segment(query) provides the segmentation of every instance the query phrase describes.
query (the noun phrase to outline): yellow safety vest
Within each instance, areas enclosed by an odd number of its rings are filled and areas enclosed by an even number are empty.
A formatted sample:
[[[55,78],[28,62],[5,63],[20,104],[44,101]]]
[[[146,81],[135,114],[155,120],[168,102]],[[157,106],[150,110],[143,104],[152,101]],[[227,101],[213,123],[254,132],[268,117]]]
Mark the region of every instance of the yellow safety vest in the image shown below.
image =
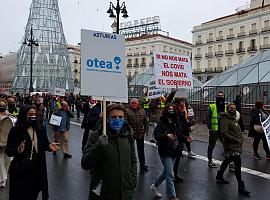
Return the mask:
[[[218,131],[218,119],[217,108],[216,104],[211,104],[209,105],[211,110],[212,115],[211,122],[212,131]],[[227,106],[225,105],[225,112],[227,112],[227,108],[226,108]]]
[[[143,108],[145,109],[149,109],[150,107],[149,108],[150,104],[150,103],[148,99],[149,98],[144,97],[144,100],[149,103],[144,103]]]

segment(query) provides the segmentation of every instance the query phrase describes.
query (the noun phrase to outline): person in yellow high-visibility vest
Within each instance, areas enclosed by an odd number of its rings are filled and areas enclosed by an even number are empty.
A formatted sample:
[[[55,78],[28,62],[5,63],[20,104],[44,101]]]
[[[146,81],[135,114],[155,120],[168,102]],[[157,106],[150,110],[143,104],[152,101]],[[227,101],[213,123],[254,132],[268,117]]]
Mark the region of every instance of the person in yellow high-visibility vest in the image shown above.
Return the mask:
[[[147,96],[147,95],[146,93],[143,99],[143,109],[145,110],[146,114],[149,119],[148,121],[151,122],[150,115],[150,100]]]
[[[219,91],[216,97],[216,102],[212,104],[210,104],[208,109],[207,111],[207,115],[206,120],[207,126],[209,130],[209,141],[207,154],[208,158],[208,166],[211,168],[215,168],[217,167],[215,163],[212,160],[213,155],[213,151],[215,147],[217,140],[219,139],[223,145],[222,135],[221,137],[220,129],[218,123],[218,118],[220,113],[225,112],[226,112],[225,97],[224,93],[221,91]]]

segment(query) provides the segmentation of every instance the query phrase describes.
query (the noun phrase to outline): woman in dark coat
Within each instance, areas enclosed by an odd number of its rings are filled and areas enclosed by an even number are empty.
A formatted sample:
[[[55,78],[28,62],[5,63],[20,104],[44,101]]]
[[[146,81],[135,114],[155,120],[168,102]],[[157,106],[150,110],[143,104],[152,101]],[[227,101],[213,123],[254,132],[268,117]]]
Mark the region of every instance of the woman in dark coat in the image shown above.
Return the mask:
[[[261,121],[262,121],[266,120],[269,114],[265,111],[265,104],[261,101],[256,101],[255,106],[255,110],[254,108],[251,112],[251,118],[249,132],[249,137],[253,137],[254,138],[253,145],[253,158],[259,160],[261,159],[261,157],[258,153],[258,149],[260,141],[261,139],[263,142],[263,147],[265,151],[267,160],[270,160],[270,152],[267,141],[266,137],[263,131],[261,132],[257,131],[254,129],[254,125],[262,126],[261,125]],[[263,130],[262,127],[261,130]]]
[[[154,193],[155,197],[161,197],[158,187],[164,180],[166,180],[167,196],[169,200],[175,200],[177,199],[175,190],[174,186],[174,182],[173,167],[177,156],[180,151],[179,149],[180,147],[179,142],[183,142],[185,140],[185,136],[181,132],[180,128],[179,120],[177,120],[177,115],[176,110],[173,104],[167,104],[163,112],[159,122],[157,126],[154,131],[154,137],[157,142],[158,146],[158,150],[160,157],[162,163],[164,167],[163,172],[157,177],[152,185],[151,184],[150,190]]]
[[[42,192],[42,199],[45,200],[49,198],[48,192],[48,188],[47,173],[45,151],[56,151],[59,149],[56,143],[49,143],[46,131],[44,127],[38,123],[36,107],[28,105],[22,108],[18,116],[17,121],[15,125],[10,131],[8,138],[7,144],[6,153],[9,157],[14,157],[11,163],[10,168],[10,183],[9,200],[16,200],[20,199],[31,200],[36,200],[40,191]]]

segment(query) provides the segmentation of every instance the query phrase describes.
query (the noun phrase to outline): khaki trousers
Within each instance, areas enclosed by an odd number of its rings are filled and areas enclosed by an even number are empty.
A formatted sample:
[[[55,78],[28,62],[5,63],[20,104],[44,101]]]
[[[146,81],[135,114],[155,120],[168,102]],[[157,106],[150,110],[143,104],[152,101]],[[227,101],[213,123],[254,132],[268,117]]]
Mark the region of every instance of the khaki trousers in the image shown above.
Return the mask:
[[[68,144],[69,136],[68,131],[65,131],[61,132],[55,131],[54,134],[54,142],[59,143],[60,143],[60,150],[61,148],[64,154],[68,154]]]

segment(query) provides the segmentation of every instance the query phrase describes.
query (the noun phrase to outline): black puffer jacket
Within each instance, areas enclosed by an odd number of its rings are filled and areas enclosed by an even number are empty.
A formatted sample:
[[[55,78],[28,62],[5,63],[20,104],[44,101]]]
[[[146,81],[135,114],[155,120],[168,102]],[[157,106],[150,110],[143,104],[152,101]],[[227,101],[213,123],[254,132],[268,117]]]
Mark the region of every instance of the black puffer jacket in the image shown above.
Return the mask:
[[[261,125],[260,116],[261,114],[262,118],[262,121],[266,120],[266,118],[267,118],[269,114],[265,111],[260,109],[253,108],[255,109],[252,109],[251,113],[251,117],[249,131],[248,135],[249,137],[253,137],[258,134],[262,134],[261,133],[257,133],[254,129],[254,125]]]
[[[170,123],[169,122],[168,120],[162,117],[161,117],[159,122],[157,126],[154,131],[154,137],[158,144],[158,151],[161,156],[175,157],[181,152],[182,146],[181,144],[186,140],[186,136],[184,136],[179,121]],[[172,141],[168,139],[168,138],[167,134],[172,134],[174,135],[176,139]]]

